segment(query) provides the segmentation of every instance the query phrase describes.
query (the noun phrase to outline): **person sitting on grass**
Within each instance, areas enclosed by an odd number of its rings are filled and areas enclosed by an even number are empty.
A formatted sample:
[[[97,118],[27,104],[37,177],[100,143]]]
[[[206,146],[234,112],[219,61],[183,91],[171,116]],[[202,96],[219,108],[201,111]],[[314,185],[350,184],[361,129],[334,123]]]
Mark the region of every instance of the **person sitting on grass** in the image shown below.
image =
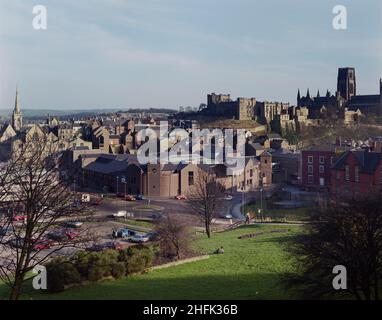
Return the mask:
[[[222,245],[220,248],[215,251],[215,254],[224,254],[224,249]]]

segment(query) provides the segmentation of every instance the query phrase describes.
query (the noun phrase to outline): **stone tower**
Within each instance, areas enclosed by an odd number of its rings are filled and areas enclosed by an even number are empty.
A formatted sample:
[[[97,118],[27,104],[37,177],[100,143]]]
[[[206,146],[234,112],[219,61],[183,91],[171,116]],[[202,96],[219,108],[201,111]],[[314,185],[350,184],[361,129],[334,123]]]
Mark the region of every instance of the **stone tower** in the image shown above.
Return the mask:
[[[12,118],[12,125],[15,131],[20,131],[23,125],[22,118],[22,114],[20,109],[18,93],[18,89],[16,88],[15,106],[13,111]]]
[[[350,68],[346,67],[348,68],[340,68],[338,69],[337,90],[340,94],[340,96],[348,101],[349,100],[354,96],[356,95],[356,81],[355,70],[354,68]]]

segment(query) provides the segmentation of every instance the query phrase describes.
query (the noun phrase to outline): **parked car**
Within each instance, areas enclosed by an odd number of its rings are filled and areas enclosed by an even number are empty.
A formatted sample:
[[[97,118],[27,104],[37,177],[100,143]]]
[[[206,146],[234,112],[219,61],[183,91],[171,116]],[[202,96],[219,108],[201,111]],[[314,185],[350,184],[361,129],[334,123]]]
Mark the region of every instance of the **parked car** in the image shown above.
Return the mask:
[[[233,198],[233,196],[228,194],[227,194],[224,199],[228,201],[232,200]]]
[[[130,238],[130,241],[136,243],[144,243],[149,241],[150,240],[148,236],[146,235],[141,234],[137,234]]]
[[[60,231],[52,231],[47,234],[47,237],[52,240],[59,242],[67,241],[68,239],[67,235],[64,232]]]
[[[89,203],[90,201],[90,195],[88,194],[82,194],[81,198],[81,202],[84,203]]]
[[[159,235],[159,233],[155,231],[154,231],[147,233],[147,235],[150,241],[154,241],[157,240],[157,239]]]
[[[79,221],[69,221],[65,223],[66,226],[70,228],[80,228],[83,224],[83,222]]]
[[[64,242],[62,241],[72,240],[79,236],[79,233],[70,229],[65,229],[61,230],[56,230],[49,233],[48,233],[47,237],[58,242]]]
[[[126,238],[136,235],[136,232],[132,230],[127,229],[125,228],[126,229],[121,229],[117,231],[117,237],[122,238]]]
[[[118,192],[117,194],[116,192],[116,196],[119,198],[125,198],[125,193]]]
[[[11,246],[15,248],[22,248],[24,244],[24,239],[20,237],[16,237],[11,239],[7,242],[7,243]]]
[[[90,203],[92,205],[100,205],[102,202],[102,198],[93,198]]]
[[[45,239],[37,241],[33,245],[33,250],[38,251],[42,250],[49,249],[51,248],[53,244],[50,240],[46,239]]]
[[[134,196],[136,200],[145,200],[145,197],[143,195],[139,194],[138,194]]]
[[[11,227],[0,227],[0,236],[5,236],[10,234],[14,232],[14,229]]]
[[[134,196],[130,195],[126,195],[125,200],[128,201],[136,201],[136,198]]]
[[[96,244],[86,249],[87,251],[98,252],[109,249],[110,250],[122,250],[124,246],[121,244],[117,242],[106,242],[108,243]]]
[[[116,218],[126,218],[128,216],[128,212],[124,210],[122,210],[118,211],[119,212],[113,214],[113,217]]]
[[[174,199],[181,200],[187,200],[187,197],[184,195],[178,195],[174,197],[176,198]]]
[[[17,222],[20,221],[25,221],[27,220],[27,216],[25,215],[17,215],[13,217],[13,221]]]
[[[81,205],[81,201],[79,200],[74,200],[72,204],[72,207],[77,208],[79,208]]]
[[[64,235],[69,239],[67,240],[72,240],[79,236],[79,233],[69,229],[67,230],[65,230],[63,231]]]
[[[223,214],[221,217],[225,219],[231,219],[234,217],[230,214]]]

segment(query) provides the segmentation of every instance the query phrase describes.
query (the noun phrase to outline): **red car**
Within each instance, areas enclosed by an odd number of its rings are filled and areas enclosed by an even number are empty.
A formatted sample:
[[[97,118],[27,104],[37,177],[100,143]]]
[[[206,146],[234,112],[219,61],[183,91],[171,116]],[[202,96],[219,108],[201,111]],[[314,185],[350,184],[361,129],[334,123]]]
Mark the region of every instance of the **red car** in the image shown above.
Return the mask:
[[[176,198],[174,199],[181,200],[187,200],[187,197],[183,195],[178,195],[174,197]]]
[[[130,195],[126,195],[125,200],[128,201],[136,201],[136,198],[134,196]]]
[[[33,250],[34,250],[38,251],[47,249],[51,248],[52,244],[52,242],[48,240],[38,240],[40,241],[36,241],[33,245]]]
[[[14,216],[13,220],[17,222],[19,221],[23,221],[27,220],[27,216],[25,215],[17,215],[15,216]]]
[[[102,198],[95,198],[91,200],[91,205],[100,205],[102,202]]]
[[[71,231],[73,230],[67,230],[66,229],[65,234],[69,240],[72,240],[76,238],[77,236],[78,238],[79,233],[77,232]]]

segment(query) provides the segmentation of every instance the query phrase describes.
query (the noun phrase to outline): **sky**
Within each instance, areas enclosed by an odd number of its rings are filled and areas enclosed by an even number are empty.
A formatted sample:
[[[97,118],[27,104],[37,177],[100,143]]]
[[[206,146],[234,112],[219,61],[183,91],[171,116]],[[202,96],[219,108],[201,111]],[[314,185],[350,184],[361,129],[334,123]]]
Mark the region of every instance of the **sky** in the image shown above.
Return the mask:
[[[0,0],[0,109],[13,107],[16,84],[19,88],[21,107],[32,109],[85,109],[108,108],[197,106],[205,101],[208,93],[230,93],[232,97],[254,97],[260,100],[289,102],[295,104],[298,87],[304,94],[309,86],[311,93],[335,91],[338,67],[351,66],[356,68],[358,94],[376,94],[379,89],[379,79],[382,75],[382,1],[376,0],[139,0]],[[336,30],[332,27],[333,7],[339,4],[347,7],[347,30]],[[33,15],[32,10],[35,5],[45,5],[47,9],[47,30],[35,30],[32,26]]]

